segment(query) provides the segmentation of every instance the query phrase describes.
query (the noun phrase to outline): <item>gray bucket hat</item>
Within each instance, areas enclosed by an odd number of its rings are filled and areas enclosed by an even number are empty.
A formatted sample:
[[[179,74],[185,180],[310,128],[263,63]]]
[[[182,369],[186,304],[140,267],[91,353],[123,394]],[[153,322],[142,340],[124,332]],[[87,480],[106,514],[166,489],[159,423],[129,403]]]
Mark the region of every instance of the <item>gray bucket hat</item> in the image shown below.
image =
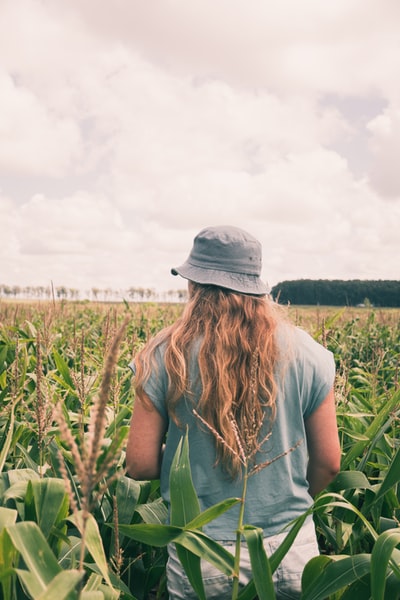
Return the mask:
[[[187,260],[180,267],[172,268],[171,273],[200,284],[209,284],[229,289],[241,293],[255,295],[264,295],[269,293],[268,287],[260,278],[262,262],[262,251],[260,242],[250,234],[239,228],[231,226],[218,226],[214,227],[208,227],[199,232],[194,239],[193,247]]]

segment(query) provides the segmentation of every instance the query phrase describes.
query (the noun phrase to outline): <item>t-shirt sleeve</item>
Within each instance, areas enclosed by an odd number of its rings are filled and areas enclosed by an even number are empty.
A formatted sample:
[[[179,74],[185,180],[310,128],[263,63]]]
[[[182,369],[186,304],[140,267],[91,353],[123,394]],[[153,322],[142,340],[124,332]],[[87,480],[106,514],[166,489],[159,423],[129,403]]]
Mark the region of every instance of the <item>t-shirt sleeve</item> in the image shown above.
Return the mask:
[[[303,366],[302,373],[302,402],[303,414],[305,419],[313,413],[324,400],[334,385],[335,375],[335,364],[333,354],[327,349],[312,338],[309,334],[298,328],[299,354],[299,359]]]
[[[168,416],[166,404],[166,400],[168,387],[168,376],[164,364],[162,350],[158,347],[157,347],[154,354],[152,367],[149,379],[146,382],[143,387],[144,390],[152,403],[161,415],[163,417],[167,420]],[[129,366],[135,374],[136,368],[133,360]]]

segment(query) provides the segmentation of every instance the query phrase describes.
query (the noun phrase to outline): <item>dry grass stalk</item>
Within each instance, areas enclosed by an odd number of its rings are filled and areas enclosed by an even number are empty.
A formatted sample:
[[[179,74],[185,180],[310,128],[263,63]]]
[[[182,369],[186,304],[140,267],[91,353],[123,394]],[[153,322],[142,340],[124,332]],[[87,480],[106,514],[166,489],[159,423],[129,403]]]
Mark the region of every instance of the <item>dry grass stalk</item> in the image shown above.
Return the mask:
[[[69,498],[70,504],[71,509],[74,515],[77,515],[78,511],[78,507],[76,499],[72,489],[71,482],[66,468],[64,459],[59,449],[58,456],[60,468],[60,472]]]
[[[287,455],[293,451],[302,444],[302,440],[298,440],[292,447],[273,458],[262,463],[255,465],[249,472],[249,476],[253,475],[257,473],[263,469],[267,467],[277,460]]]
[[[215,437],[222,444],[234,455],[237,456],[242,462],[242,459],[239,453],[229,445],[228,445],[223,437],[219,434],[215,428],[211,425],[194,409],[193,408],[193,413],[199,421],[203,423],[206,427]]]
[[[111,560],[114,570],[118,577],[119,577],[124,563],[123,550],[120,546],[119,541],[119,521],[118,508],[117,497],[113,494],[113,512],[114,534],[114,554]]]
[[[43,459],[45,446],[49,443],[47,436],[48,431],[52,425],[54,416],[54,405],[49,396],[49,391],[43,380],[42,339],[39,330],[36,335],[36,360],[35,373],[36,379],[35,394],[35,398],[29,406],[23,399],[22,404],[36,425],[35,429],[37,434],[39,453],[39,473],[42,478],[43,475]],[[14,368],[14,385],[18,387],[18,348],[16,345],[16,358]]]
[[[64,416],[61,403],[58,402],[55,413],[55,417],[59,427],[60,438],[64,441],[70,450],[78,479],[81,481],[85,478],[85,463],[82,458],[80,450],[70,429]]]
[[[17,336],[15,344],[15,358],[13,368],[13,375],[11,389],[12,405],[15,405],[16,401],[18,397],[18,391],[19,387],[18,383],[19,375],[19,340]]]
[[[242,464],[245,465],[248,463],[247,458],[241,438],[241,437],[236,420],[232,417],[230,422],[235,435],[235,436],[239,451],[239,454]]]
[[[95,497],[102,495],[113,481],[118,477],[120,473],[109,474],[111,467],[116,464],[118,457],[109,451],[99,465],[98,460],[102,452],[104,436],[106,427],[106,413],[114,371],[118,356],[118,350],[129,318],[127,318],[114,337],[105,361],[105,365],[98,395],[95,399],[90,412],[90,418],[87,436],[82,442],[82,446],[80,450],[68,426],[60,404],[56,415],[59,426],[61,438],[70,449],[76,472],[81,488],[81,505],[82,509],[81,524],[81,552],[80,567],[82,570],[85,548],[85,541],[86,525]],[[103,479],[102,487],[96,493],[96,489]],[[73,496],[69,485],[69,495]]]

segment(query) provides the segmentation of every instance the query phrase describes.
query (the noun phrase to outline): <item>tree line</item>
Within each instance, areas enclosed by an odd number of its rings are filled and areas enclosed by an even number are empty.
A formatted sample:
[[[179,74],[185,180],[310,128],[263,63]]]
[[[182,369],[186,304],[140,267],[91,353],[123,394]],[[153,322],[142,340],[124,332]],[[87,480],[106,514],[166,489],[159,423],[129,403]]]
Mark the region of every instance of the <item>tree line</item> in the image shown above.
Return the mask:
[[[308,305],[355,306],[400,307],[400,280],[330,280],[322,279],[316,280],[306,279],[282,281],[271,288],[271,296],[281,304]]]
[[[93,287],[87,290],[80,290],[62,285],[60,286],[30,286],[8,285],[0,283],[0,298],[15,299],[58,300],[88,300],[104,302],[116,302],[124,300],[130,300],[136,302],[181,302],[187,299],[187,290],[169,290],[162,292],[157,292],[154,288],[132,287],[122,290],[117,290],[109,288],[101,288]]]
[[[355,306],[360,305],[382,307],[400,307],[400,280],[321,280],[301,279],[281,282],[272,287],[271,292],[272,297],[281,304],[306,305],[348,306]],[[0,298],[16,299],[59,300],[77,300],[88,299],[94,301],[109,302],[127,300],[137,302],[183,302],[187,300],[187,289],[158,292],[152,288],[132,287],[122,290],[104,289],[94,287],[88,290],[83,291],[63,286],[24,286],[0,284]]]

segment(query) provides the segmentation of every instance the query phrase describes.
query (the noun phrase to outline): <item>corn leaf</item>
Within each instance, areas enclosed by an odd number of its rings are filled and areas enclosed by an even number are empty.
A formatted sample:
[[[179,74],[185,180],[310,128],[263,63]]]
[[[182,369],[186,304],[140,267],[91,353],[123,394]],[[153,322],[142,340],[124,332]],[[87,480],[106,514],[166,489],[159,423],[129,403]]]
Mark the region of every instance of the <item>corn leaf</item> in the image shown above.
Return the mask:
[[[202,532],[198,530],[192,530],[184,529],[174,541],[193,553],[214,565],[217,569],[228,576],[232,576],[234,567],[234,556],[219,543]]]
[[[366,476],[363,472],[359,471],[341,471],[330,485],[327,489],[331,491],[338,492],[350,489],[354,489],[358,488],[363,489],[371,489],[371,485]]]
[[[63,480],[55,478],[47,478],[45,479],[33,480],[29,481],[25,501],[25,519],[37,522],[45,537],[48,538],[53,527],[66,518],[68,514],[69,502],[65,487]]]
[[[310,512],[308,511],[305,513],[295,521],[292,527],[280,545],[271,556],[269,560],[271,571],[273,574],[277,568],[292,545],[299,531],[307,518]]]
[[[9,450],[11,446],[12,441],[14,432],[14,426],[15,416],[14,412],[15,406],[15,402],[11,407],[10,417],[9,421],[7,434],[0,453],[0,473],[2,472],[4,465],[6,461]]]
[[[321,577],[324,570],[331,561],[330,557],[325,555],[321,555],[310,560],[306,565],[303,571],[302,576],[301,585],[303,594],[307,591],[310,586]]]
[[[398,406],[400,402],[400,392],[396,392],[390,400],[384,404],[380,411],[375,417],[370,425],[364,433],[366,438],[354,444],[344,457],[342,461],[342,470],[347,470],[353,461],[363,455],[366,447],[375,437],[380,430],[383,436],[384,431],[389,427],[392,421],[391,414]]]
[[[91,555],[103,577],[109,586],[112,588],[112,584],[109,576],[108,565],[104,549],[102,540],[97,523],[92,514],[89,514],[87,519],[85,533],[83,529],[84,526],[82,516],[82,512],[80,512],[75,515],[71,515],[69,518],[77,527],[82,537],[84,537],[86,547]]]
[[[370,578],[369,574],[349,585],[344,592],[340,596],[340,600],[365,600],[371,598],[371,589]],[[387,600],[393,600],[393,597],[391,597]]]
[[[200,507],[198,499],[193,483],[191,473],[189,455],[188,432],[187,430],[185,436],[180,440],[171,466],[169,486],[171,496],[170,503],[170,517],[171,525],[183,527],[200,514]]]
[[[234,506],[241,502],[241,499],[237,498],[229,498],[210,507],[202,512],[186,525],[186,528],[191,529],[199,529],[213,520]]]
[[[331,595],[345,588],[369,573],[371,556],[368,554],[359,554],[354,556],[319,556],[314,558],[306,565],[305,569],[311,569],[315,573],[320,570],[319,576],[310,581],[309,575],[303,572],[303,581],[309,581],[309,585],[304,590],[302,596],[302,600],[325,600]]]
[[[43,534],[37,524],[32,522],[20,522],[5,528],[14,546],[21,555],[27,568],[26,571],[18,571],[19,578],[22,579],[29,592],[32,597],[36,598],[47,589],[47,587],[54,577],[60,573],[61,569]]]
[[[176,544],[177,555],[194,590],[200,600],[206,600],[206,596],[204,586],[201,569],[201,558],[182,546]]]
[[[55,577],[53,579],[47,587],[45,591],[37,597],[37,600],[54,600],[55,598],[58,600],[67,600],[71,597],[70,594],[75,591],[78,584],[82,579],[84,575],[84,573],[74,569],[69,569],[71,570],[61,572]]]
[[[1,584],[0,597],[4,600],[12,600],[12,590],[13,580],[15,576],[13,567],[16,564],[18,553],[13,544],[8,534],[6,527],[14,524],[17,518],[17,510],[0,507],[0,580]]]
[[[139,524],[129,525],[119,524],[119,531],[127,537],[151,546],[162,547],[174,541],[182,532],[182,528],[178,527],[161,524],[152,524],[139,523]]]
[[[400,482],[400,447],[399,447],[394,458],[391,463],[390,467],[386,473],[383,481],[375,497],[374,502],[376,502],[386,494],[388,490]]]
[[[9,508],[5,507],[0,507],[0,531],[5,527],[13,524],[16,522],[18,514],[16,510],[14,509]]]
[[[168,515],[168,510],[162,498],[158,498],[157,500],[140,505],[136,507],[136,511],[142,518],[145,523],[155,523],[162,524],[166,522]]]
[[[394,549],[400,544],[400,529],[398,528],[386,531],[379,536],[373,548],[371,555],[371,588],[373,600],[384,600],[387,571],[388,564]]]
[[[248,546],[253,577],[255,586],[259,600],[275,600],[276,596],[272,576],[271,566],[265,551],[263,543],[263,530],[255,527],[245,526],[242,531]]]
[[[64,382],[67,384],[68,389],[75,391],[75,387],[74,382],[70,374],[68,365],[62,356],[54,349],[53,351],[53,355],[55,363],[59,372],[62,376],[62,378],[57,378],[62,385]]]
[[[119,478],[116,486],[115,495],[118,512],[118,521],[119,525],[126,524],[131,524],[137,505],[140,494],[140,484],[134,480],[125,476]],[[123,536],[121,532],[119,534],[119,544],[122,545],[123,541]],[[110,548],[114,543],[114,538],[115,532],[113,531]]]
[[[363,523],[365,527],[368,531],[374,540],[379,536],[368,520],[353,504],[348,501],[342,496],[334,493],[332,494],[327,493],[320,496],[315,504],[315,507],[317,510],[322,507],[327,507],[331,508],[336,507],[343,508],[349,511],[354,513]],[[337,498],[340,500],[332,500],[326,503],[326,499],[330,497]]]

